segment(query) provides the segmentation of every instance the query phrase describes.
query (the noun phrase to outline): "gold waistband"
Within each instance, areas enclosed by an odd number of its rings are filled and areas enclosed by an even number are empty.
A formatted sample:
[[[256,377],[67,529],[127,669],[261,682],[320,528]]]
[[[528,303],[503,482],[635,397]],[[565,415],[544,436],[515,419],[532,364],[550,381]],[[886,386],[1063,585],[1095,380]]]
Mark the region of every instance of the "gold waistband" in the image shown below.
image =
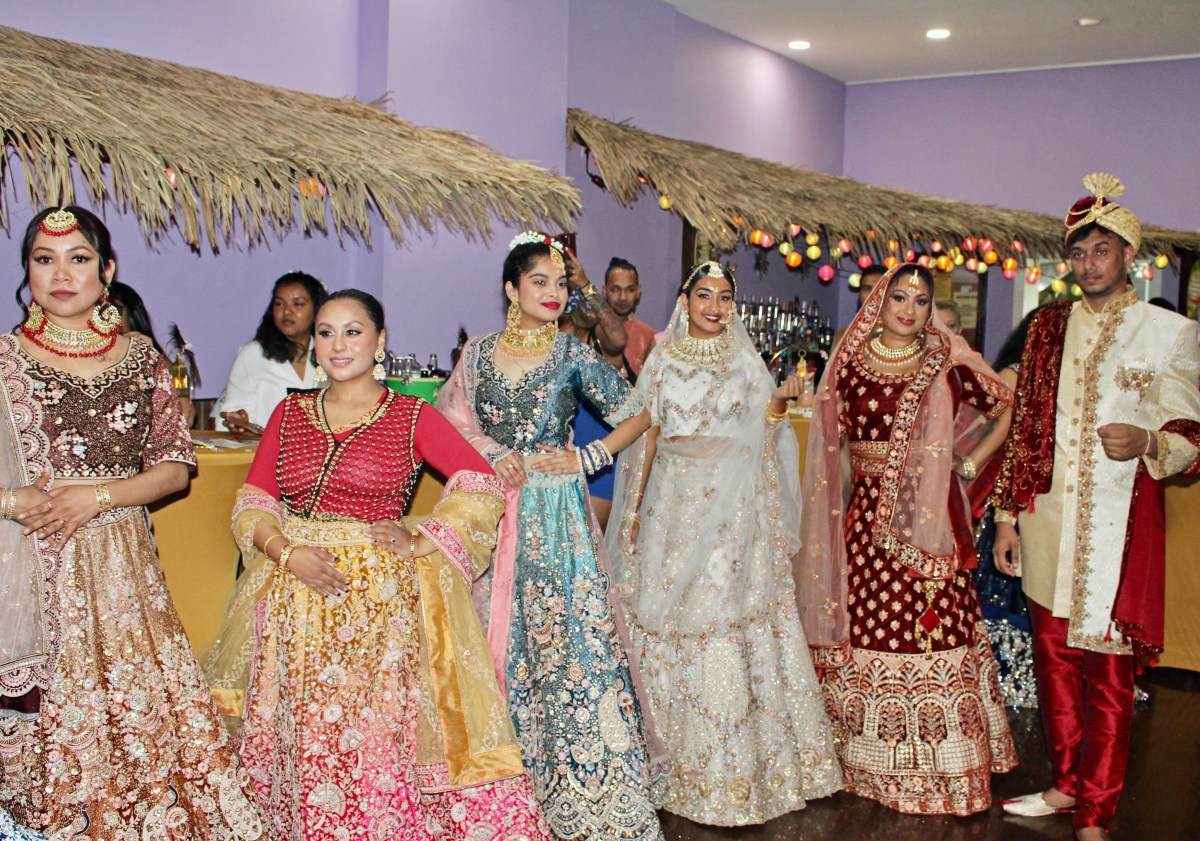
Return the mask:
[[[890,441],[853,441],[848,444],[851,457],[851,468],[856,473],[868,475],[881,475],[886,464]]]
[[[284,533],[290,541],[297,544],[319,546],[342,545],[359,545],[372,542],[368,529],[370,524],[366,522],[349,518],[324,520],[311,519],[288,514],[284,516],[283,527]]]

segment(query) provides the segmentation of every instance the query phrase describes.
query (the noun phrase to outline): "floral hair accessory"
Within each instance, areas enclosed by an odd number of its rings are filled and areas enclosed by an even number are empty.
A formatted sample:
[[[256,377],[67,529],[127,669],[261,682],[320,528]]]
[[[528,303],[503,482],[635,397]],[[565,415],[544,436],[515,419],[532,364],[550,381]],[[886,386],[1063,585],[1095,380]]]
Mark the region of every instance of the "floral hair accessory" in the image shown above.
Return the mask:
[[[526,231],[515,236],[509,243],[509,250],[510,252],[519,246],[529,244],[543,244],[548,245],[557,250],[559,254],[563,254],[563,246],[558,241],[547,235],[537,231]]]
[[[39,229],[47,235],[57,237],[68,235],[79,228],[79,221],[72,212],[63,207],[46,215],[38,224]]]

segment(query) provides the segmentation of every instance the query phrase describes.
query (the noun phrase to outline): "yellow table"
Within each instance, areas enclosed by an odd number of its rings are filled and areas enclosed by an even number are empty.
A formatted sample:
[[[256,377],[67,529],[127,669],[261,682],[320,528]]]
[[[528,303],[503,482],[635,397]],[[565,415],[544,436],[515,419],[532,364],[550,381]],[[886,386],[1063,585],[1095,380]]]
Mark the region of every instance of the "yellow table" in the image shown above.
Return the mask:
[[[1200,513],[1200,480],[1171,479],[1167,483],[1165,498],[1166,530],[1166,589],[1165,644],[1159,665],[1200,671],[1200,544],[1196,539],[1196,523]]]
[[[254,446],[235,449],[213,450],[197,446],[197,470],[186,490],[156,503],[151,509],[155,538],[167,585],[185,630],[195,650],[199,651],[215,636],[222,620],[226,603],[236,578],[239,551],[232,537],[231,514],[237,491],[244,483],[254,456]],[[210,431],[198,434],[197,438],[230,439],[227,434]]]

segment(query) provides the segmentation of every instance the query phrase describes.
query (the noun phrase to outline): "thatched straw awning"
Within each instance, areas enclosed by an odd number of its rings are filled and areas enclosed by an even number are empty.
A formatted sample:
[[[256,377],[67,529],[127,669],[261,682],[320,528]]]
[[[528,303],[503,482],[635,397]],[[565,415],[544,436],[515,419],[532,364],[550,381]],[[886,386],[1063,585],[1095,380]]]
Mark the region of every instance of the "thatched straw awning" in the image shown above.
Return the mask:
[[[397,243],[411,230],[433,230],[436,224],[469,237],[489,235],[493,217],[510,225],[542,224],[566,230],[580,199],[568,181],[543,169],[499,155],[463,134],[415,126],[369,104],[296,92],[109,49],[89,47],[0,26],[0,125],[6,149],[0,160],[0,176],[14,157],[22,166],[31,201],[38,207],[72,200],[71,158],[95,201],[112,200],[135,211],[149,240],[177,225],[193,248],[205,237],[213,250],[240,237],[251,243],[273,232],[279,237],[298,220],[304,230],[321,229],[370,241],[372,209],[379,213]],[[0,192],[0,221],[8,222]]]
[[[789,226],[797,223],[808,231],[824,233],[830,243],[848,237],[858,250],[881,254],[889,238],[905,244],[918,232],[924,241],[941,240],[950,247],[969,237],[992,239],[1003,254],[1014,239],[1023,243],[1026,255],[1059,260],[1063,249],[1063,223],[1059,218],[1028,211],[1006,210],[865,185],[850,179],[831,176],[748,157],[704,144],[668,138],[606,120],[577,109],[568,110],[567,141],[589,149],[607,189],[624,205],[631,204],[644,189],[669,198],[672,208],[718,247],[733,248],[756,228],[780,242],[790,239]],[[1174,255],[1174,250],[1200,251],[1200,235],[1147,226],[1143,231],[1142,253]]]

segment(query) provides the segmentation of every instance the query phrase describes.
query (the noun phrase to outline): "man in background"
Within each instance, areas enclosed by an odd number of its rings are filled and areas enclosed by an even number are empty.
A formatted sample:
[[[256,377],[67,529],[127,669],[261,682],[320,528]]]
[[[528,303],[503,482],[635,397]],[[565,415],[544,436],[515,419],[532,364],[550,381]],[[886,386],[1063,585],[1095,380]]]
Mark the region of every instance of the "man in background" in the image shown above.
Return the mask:
[[[623,322],[627,339],[623,354],[611,356],[605,353],[606,359],[632,381],[636,379],[654,343],[655,330],[634,316],[641,294],[638,272],[633,264],[621,257],[613,257],[605,273],[603,294],[610,307]]]

